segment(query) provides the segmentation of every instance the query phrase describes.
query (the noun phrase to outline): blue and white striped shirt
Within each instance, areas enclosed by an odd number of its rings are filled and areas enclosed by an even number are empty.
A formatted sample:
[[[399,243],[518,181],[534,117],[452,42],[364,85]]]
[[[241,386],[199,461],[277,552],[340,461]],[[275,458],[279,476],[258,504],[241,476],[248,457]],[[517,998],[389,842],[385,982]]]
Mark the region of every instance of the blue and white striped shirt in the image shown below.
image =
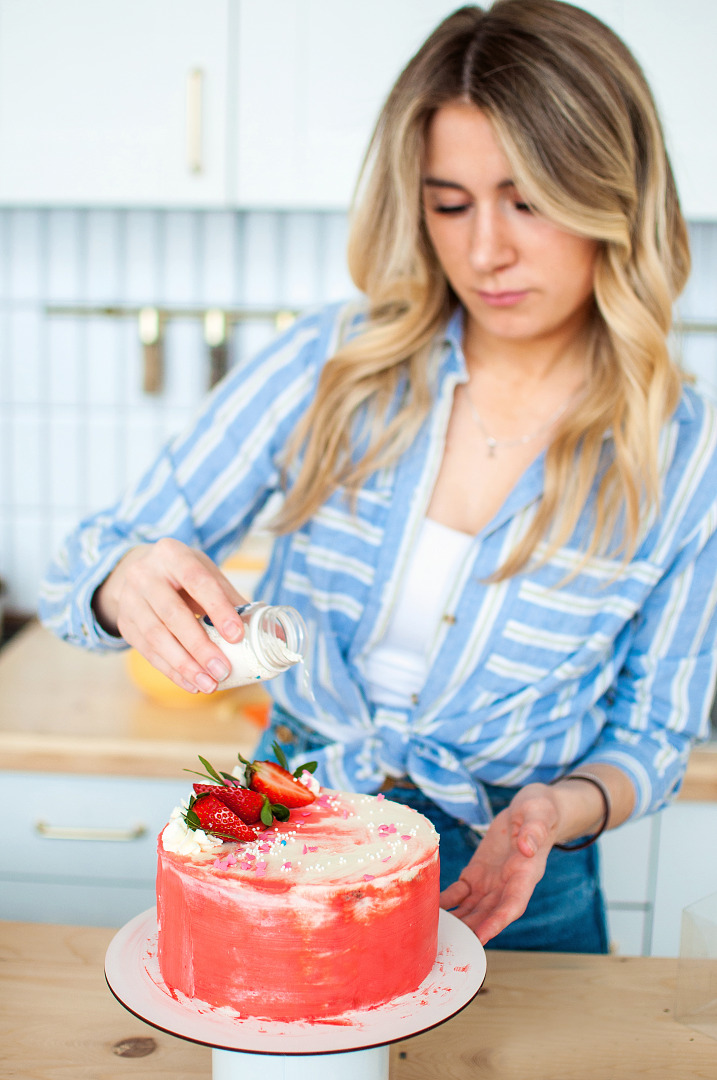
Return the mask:
[[[438,473],[455,386],[468,379],[461,347],[462,316],[458,311],[436,341],[430,360],[435,403],[412,446],[395,465],[371,476],[352,509],[339,489],[298,532],[277,538],[258,596],[269,602],[296,606],[308,624],[311,646],[308,662],[315,698],[312,702],[295,670],[268,685],[279,706],[331,741],[319,754],[321,782],[339,788],[376,792],[386,775],[406,775],[448,812],[479,828],[491,818],[482,782],[510,787],[552,779],[577,763],[608,762],[628,773],[637,791],[635,816],[661,808],[679,789],[691,744],[706,733],[716,667],[717,609],[717,417],[713,408],[688,387],[662,439],[663,490],[659,517],[645,527],[637,554],[627,565],[608,557],[594,559],[565,585],[564,578],[580,561],[580,543],[591,527],[588,507],[573,536],[545,565],[497,584],[484,584],[529,525],[542,493],[544,454],[532,463],[493,520],[477,534],[459,571],[431,647],[425,685],[409,709],[377,706],[367,699],[364,660],[387,626]],[[312,400],[320,372],[347,320],[347,310],[337,305],[307,315],[261,354],[237,368],[212,392],[189,431],[173,439],[139,484],[113,508],[85,520],[65,542],[44,582],[40,611],[45,624],[67,640],[95,649],[123,647],[96,624],[91,609],[92,594],[122,555],[135,544],[170,535],[203,550],[219,563],[234,549],[280,484],[280,461],[287,439]]]

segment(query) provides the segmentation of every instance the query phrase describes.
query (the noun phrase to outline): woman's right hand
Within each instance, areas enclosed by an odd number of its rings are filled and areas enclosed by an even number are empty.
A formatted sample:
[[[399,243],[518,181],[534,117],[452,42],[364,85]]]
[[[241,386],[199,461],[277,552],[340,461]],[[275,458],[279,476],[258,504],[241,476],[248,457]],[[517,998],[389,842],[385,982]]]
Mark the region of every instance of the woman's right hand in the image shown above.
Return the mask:
[[[244,627],[234,608],[247,602],[207,555],[173,538],[162,538],[158,542],[136,546],[124,556],[94,594],[93,609],[101,626],[109,633],[119,635],[178,686],[191,692],[211,693],[229,672],[229,664],[219,648],[212,643],[195,616],[206,614],[226,641],[237,642],[243,637]]]

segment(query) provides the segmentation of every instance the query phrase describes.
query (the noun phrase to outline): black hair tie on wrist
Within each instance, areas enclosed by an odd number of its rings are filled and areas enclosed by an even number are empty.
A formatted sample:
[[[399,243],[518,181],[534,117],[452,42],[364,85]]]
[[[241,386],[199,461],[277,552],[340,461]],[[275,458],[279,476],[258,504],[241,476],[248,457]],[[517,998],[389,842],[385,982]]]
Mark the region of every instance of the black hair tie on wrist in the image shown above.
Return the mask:
[[[556,843],[552,847],[565,851],[575,851],[583,849],[591,845],[600,837],[607,827],[611,811],[611,802],[609,790],[602,780],[591,774],[575,772],[555,778],[550,783],[550,787],[562,781],[575,780],[582,780],[592,783],[601,793],[604,804],[604,812],[600,825],[595,833],[579,843],[563,844]]]

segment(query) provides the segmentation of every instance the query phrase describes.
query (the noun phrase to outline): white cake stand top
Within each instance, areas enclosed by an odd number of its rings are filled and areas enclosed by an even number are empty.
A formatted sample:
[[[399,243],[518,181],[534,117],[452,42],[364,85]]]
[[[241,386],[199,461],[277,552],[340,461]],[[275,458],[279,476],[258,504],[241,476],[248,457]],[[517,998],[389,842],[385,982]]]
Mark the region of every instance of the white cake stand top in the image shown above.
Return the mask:
[[[486,974],[486,955],[478,939],[466,925],[449,913],[440,911],[437,956],[433,969],[416,992],[395,999],[381,1007],[314,1022],[279,1022],[244,1016],[227,1008],[219,1008],[169,992],[162,979],[157,958],[157,934],[155,909],[151,909],[135,917],[113,937],[106,955],[105,974],[112,993],[128,1010],[158,1029],[188,1040],[221,1049],[278,1055],[333,1053],[366,1049],[405,1039],[439,1025],[465,1007],[478,993]]]

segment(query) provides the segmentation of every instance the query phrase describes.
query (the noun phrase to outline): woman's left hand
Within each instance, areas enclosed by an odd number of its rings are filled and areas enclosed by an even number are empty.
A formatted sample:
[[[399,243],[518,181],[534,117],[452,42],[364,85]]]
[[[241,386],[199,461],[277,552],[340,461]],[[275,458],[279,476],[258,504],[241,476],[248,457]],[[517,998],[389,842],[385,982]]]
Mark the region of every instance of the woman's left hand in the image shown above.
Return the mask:
[[[553,788],[542,784],[531,784],[520,790],[507,808],[497,814],[458,880],[440,894],[441,908],[449,909],[470,927],[484,944],[523,914],[535,887],[544,874],[548,854],[557,837],[559,821],[558,803]]]

